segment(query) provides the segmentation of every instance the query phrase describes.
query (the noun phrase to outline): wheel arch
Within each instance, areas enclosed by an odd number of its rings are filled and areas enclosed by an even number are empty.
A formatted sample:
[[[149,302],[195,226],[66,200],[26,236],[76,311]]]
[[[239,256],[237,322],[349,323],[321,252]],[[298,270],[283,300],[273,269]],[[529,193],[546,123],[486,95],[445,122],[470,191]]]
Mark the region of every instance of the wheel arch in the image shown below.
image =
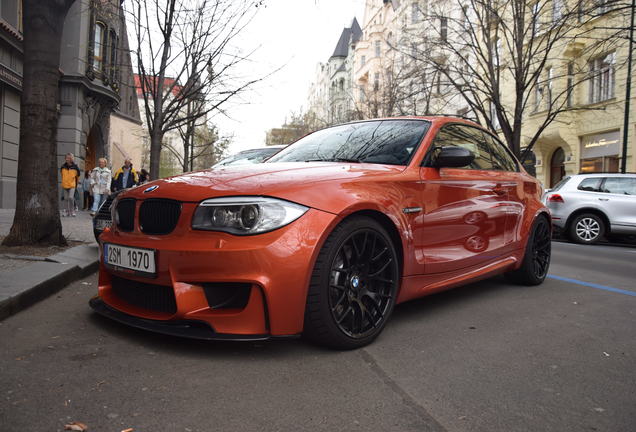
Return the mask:
[[[364,216],[371,218],[380,224],[387,232],[394,243],[398,257],[401,278],[404,273],[404,245],[395,222],[388,216],[386,214],[376,210],[368,209],[356,211],[346,216],[340,223],[346,220],[357,217]]]
[[[601,210],[597,208],[591,207],[584,207],[574,211],[569,215],[565,225],[564,231],[568,231],[573,220],[582,214],[589,213],[596,215],[602,219],[605,224],[605,233],[606,235],[611,233],[611,225],[608,216]]]

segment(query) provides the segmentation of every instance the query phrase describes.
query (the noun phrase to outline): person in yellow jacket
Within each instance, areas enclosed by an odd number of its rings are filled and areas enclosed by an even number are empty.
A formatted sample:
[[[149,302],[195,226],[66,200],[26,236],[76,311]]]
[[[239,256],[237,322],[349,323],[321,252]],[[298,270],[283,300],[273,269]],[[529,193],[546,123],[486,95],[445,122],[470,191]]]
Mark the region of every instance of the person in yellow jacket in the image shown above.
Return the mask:
[[[64,205],[64,216],[76,216],[75,209],[75,190],[76,190],[80,173],[79,167],[74,163],[74,156],[71,152],[65,155],[65,162],[60,169],[62,182]]]
[[[138,175],[134,168],[133,168],[131,159],[126,158],[122,167],[118,170],[117,170],[113,176],[112,186],[111,187],[113,192],[132,187],[138,184],[139,180]]]

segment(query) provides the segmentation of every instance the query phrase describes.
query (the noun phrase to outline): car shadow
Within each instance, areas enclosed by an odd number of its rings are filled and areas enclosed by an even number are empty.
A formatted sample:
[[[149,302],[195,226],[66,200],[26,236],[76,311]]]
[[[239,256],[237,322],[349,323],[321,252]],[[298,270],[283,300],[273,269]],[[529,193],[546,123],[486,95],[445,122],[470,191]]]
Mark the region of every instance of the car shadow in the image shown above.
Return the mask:
[[[153,351],[194,358],[232,358],[257,355],[263,359],[282,359],[304,355],[341,355],[342,351],[334,350],[317,346],[300,337],[259,341],[214,341],[191,339],[156,333],[131,327],[89,311],[86,318],[96,328],[119,340],[124,340],[134,345]],[[470,303],[486,295],[500,291],[514,289],[514,285],[508,284],[502,276],[486,280],[434,294],[397,305],[389,321],[389,325],[396,324],[404,325],[421,320],[424,315],[431,320],[438,314],[445,314],[463,304]]]

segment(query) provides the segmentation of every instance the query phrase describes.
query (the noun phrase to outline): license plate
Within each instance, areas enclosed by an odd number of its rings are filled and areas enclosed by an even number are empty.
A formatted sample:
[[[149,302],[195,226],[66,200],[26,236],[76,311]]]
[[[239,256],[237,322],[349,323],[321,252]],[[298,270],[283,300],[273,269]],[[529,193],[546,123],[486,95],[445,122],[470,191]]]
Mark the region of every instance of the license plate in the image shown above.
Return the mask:
[[[95,221],[95,228],[98,230],[102,230],[102,231],[106,228],[111,226],[111,221],[109,220],[99,219]]]
[[[105,243],[103,247],[103,261],[105,265],[112,267],[118,270],[124,269],[130,271],[130,270],[148,275],[155,275],[155,251],[150,249],[133,248],[119,245]]]

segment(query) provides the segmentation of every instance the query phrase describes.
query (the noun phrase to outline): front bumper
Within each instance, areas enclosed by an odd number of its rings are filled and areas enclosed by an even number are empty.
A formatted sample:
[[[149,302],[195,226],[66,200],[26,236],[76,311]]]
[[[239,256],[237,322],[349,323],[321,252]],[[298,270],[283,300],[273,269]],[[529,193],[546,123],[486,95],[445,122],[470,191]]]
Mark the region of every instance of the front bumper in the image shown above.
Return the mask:
[[[98,310],[99,313],[133,326],[169,334],[182,333],[182,323],[187,322],[187,332],[203,335],[202,339],[262,339],[273,336],[292,336],[302,333],[307,290],[316,257],[326,237],[338,220],[335,215],[311,208],[305,215],[287,226],[271,232],[253,236],[235,236],[225,233],[190,230],[189,226],[179,226],[169,235],[145,235],[138,231],[126,233],[115,230],[104,232],[100,238],[100,249],[104,243],[156,250],[156,277],[149,278],[106,267],[100,258],[98,300],[110,309],[130,318],[123,319]],[[214,307],[209,288],[222,285],[223,290],[233,286],[248,287],[249,292],[244,303],[238,307]],[[155,286],[164,298],[143,303],[143,292],[155,296]],[[136,289],[136,285],[142,288],[140,297],[122,295],[122,289]],[[171,307],[165,307],[165,292],[168,292]],[[192,330],[192,322],[197,322],[197,330]],[[207,325],[209,331],[201,327],[200,323]],[[163,307],[149,307],[158,304]]]
[[[103,300],[96,296],[89,301],[89,305],[93,310],[101,315],[124,324],[141,329],[163,334],[194,339],[213,340],[257,341],[270,339],[270,336],[266,334],[256,335],[250,335],[242,334],[238,335],[230,334],[218,334],[207,322],[192,320],[177,320],[165,321],[144,319],[124,313],[106,304]]]

